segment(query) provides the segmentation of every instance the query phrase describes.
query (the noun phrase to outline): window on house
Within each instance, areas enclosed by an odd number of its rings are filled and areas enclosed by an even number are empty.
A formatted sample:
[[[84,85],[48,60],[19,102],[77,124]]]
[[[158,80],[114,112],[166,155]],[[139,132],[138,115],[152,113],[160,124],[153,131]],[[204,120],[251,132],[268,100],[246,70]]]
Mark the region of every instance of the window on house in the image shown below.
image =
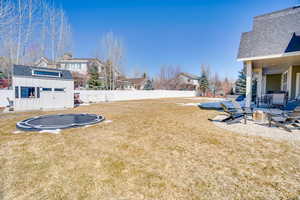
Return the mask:
[[[33,87],[21,87],[21,98],[35,98],[36,96],[35,92],[35,88]]]
[[[54,91],[65,91],[65,89],[63,88],[54,88]]]
[[[61,77],[61,76],[60,72],[53,71],[39,70],[33,70],[33,75],[40,76],[55,77]]]
[[[42,88],[42,91],[52,91],[52,88]]]
[[[15,98],[19,98],[19,87],[17,85],[15,88]]]

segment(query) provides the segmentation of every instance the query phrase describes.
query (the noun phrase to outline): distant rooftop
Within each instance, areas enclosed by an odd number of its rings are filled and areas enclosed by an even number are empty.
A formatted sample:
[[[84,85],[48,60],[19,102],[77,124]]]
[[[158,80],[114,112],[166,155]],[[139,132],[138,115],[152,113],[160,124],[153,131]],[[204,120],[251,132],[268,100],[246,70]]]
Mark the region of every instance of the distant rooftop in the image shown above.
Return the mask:
[[[198,80],[200,79],[200,77],[189,73],[183,72],[178,75],[181,75],[185,76],[191,79]]]
[[[97,58],[91,58],[93,57],[87,58],[78,58],[72,57],[74,56],[70,53],[65,53],[62,57],[58,59],[57,63],[58,63],[67,62],[90,62],[95,61],[101,63],[103,62]],[[54,64],[57,62],[55,62],[51,60],[46,57],[42,56],[36,63],[36,64],[40,62],[42,60],[46,61],[49,64]]]

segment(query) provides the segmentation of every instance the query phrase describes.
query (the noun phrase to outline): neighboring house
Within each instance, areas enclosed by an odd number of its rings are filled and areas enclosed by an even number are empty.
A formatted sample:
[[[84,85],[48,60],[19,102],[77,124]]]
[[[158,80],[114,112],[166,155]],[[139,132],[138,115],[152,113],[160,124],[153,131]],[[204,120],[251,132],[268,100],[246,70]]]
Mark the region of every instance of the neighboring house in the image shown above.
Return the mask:
[[[177,89],[190,90],[195,90],[199,85],[199,81],[200,77],[192,74],[186,73],[181,73],[177,75],[176,80],[178,82],[177,84],[179,88]]]
[[[89,72],[91,68],[96,67],[97,69],[99,74],[99,78],[104,80],[106,76],[105,73],[105,67],[104,65],[99,59],[95,58],[74,58],[73,59],[72,54],[66,53],[63,57],[56,62],[54,62],[44,57],[41,57],[35,64],[35,66],[40,67],[63,69],[71,71],[75,82],[75,87],[78,88],[86,88],[87,86],[87,81],[89,78]]]
[[[13,66],[12,80],[12,84],[14,91],[14,97],[13,102],[14,110],[18,111],[21,110],[38,110],[51,109],[72,108],[74,105],[74,83],[71,72],[67,70],[45,68],[28,66],[18,65]]]
[[[129,90],[144,90],[145,85],[146,85],[149,80],[148,78],[143,77],[141,78],[122,78],[118,80],[118,89]]]
[[[268,92],[287,91],[290,100],[300,96],[300,7],[293,7],[286,9],[254,17],[253,27],[252,31],[243,33],[241,39],[238,55],[238,61],[242,61],[246,69],[247,82],[246,91],[246,106],[250,106],[252,99],[252,87],[253,79],[256,79],[257,85],[257,96],[260,97]]]
[[[72,72],[78,73],[84,75],[88,75],[89,71],[89,68],[93,67],[97,67],[99,74],[104,76],[105,69],[104,65],[99,59],[95,58],[73,58],[71,54],[67,53],[64,56],[56,62],[50,60],[44,57],[42,57],[36,62],[34,66],[39,67],[53,68],[57,68],[69,70]]]
[[[104,65],[99,59],[95,58],[73,58],[71,54],[66,54],[57,62],[58,68],[69,70],[72,72],[74,72],[85,75],[88,75],[89,71],[89,68],[93,67],[97,67],[99,73],[101,78],[101,73],[104,77],[104,72],[105,70]]]
[[[38,60],[37,60],[35,64],[33,65],[37,67],[52,68],[58,68],[57,64],[53,61],[48,59],[49,58],[43,57],[42,57]]]

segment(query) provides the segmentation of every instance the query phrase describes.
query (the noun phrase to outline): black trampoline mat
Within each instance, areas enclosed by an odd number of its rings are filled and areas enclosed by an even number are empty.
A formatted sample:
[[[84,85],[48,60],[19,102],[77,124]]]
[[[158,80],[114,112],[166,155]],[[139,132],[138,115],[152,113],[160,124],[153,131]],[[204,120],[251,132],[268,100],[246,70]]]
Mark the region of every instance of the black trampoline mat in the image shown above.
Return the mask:
[[[70,124],[83,123],[87,123],[96,119],[97,119],[97,116],[94,116],[81,114],[77,115],[74,114],[70,115],[53,115],[45,116],[30,120],[30,124],[35,125],[41,125],[45,126],[52,125],[63,125]]]
[[[24,130],[32,131],[37,130],[42,130],[61,129],[75,127],[88,125],[98,123],[104,120],[104,117],[99,115],[91,114],[61,114],[59,115],[45,115],[27,119],[16,124],[17,128]]]

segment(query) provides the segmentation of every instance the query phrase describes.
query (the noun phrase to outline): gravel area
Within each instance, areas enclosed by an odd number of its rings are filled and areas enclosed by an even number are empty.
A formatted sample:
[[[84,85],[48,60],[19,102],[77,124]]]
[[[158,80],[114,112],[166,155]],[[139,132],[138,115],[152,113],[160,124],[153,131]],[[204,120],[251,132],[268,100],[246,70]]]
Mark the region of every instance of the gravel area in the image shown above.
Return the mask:
[[[296,141],[300,141],[300,130],[292,127],[288,127],[293,131],[291,133],[284,130],[280,128],[274,127],[276,126],[270,127],[265,123],[262,123],[256,122],[251,119],[247,121],[247,125],[246,123],[245,125],[243,120],[240,121],[241,123],[228,124],[223,122],[217,122],[227,116],[224,115],[219,115],[214,118],[215,121],[213,123],[217,126],[224,129],[237,133],[249,136],[259,136],[269,138],[276,140],[283,140],[292,142]]]

